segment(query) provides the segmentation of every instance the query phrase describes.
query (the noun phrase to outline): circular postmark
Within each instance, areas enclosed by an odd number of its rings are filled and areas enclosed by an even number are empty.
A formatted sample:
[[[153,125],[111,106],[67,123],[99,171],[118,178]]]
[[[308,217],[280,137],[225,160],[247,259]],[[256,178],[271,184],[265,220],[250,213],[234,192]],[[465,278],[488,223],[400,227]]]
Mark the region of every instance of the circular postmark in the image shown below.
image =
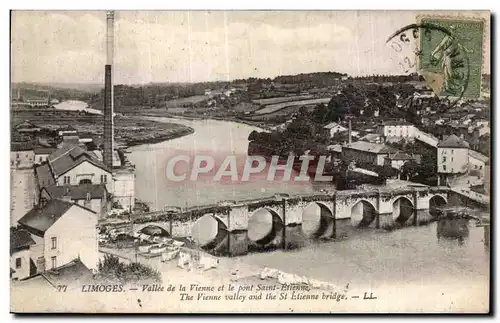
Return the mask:
[[[454,25],[441,25],[434,23],[421,23],[417,24],[411,24],[401,28],[387,38],[386,45],[390,47],[397,59],[398,64],[402,73],[413,75],[422,79],[427,86],[427,91],[421,91],[408,94],[403,103],[397,107],[407,112],[412,111],[418,111],[422,109],[432,109],[437,113],[442,113],[452,108],[463,99],[468,88],[470,75],[470,63],[468,55],[470,51],[461,42],[457,34],[457,30]]]

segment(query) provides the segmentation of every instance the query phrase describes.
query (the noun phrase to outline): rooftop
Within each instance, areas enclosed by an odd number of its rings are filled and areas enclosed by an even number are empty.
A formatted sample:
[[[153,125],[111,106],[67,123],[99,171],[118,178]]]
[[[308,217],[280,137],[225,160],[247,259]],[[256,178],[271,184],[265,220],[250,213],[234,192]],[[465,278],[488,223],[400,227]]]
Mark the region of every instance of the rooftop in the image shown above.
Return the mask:
[[[100,168],[109,172],[108,168],[92,153],[82,148],[77,145],[66,145],[49,155],[48,160],[51,167],[52,171],[56,177],[60,176],[81,163],[85,161],[89,162],[95,166]]]
[[[443,140],[439,142],[437,146],[440,148],[469,148],[469,144],[463,139],[453,134]]]
[[[393,152],[395,151],[391,148],[382,144],[371,143],[363,141],[357,141],[352,143],[345,146],[347,148],[348,148],[361,151],[369,152],[379,154],[388,154]]]
[[[403,119],[404,120],[388,120],[383,122],[383,125],[388,126],[398,126],[409,125],[413,125],[413,124]]]
[[[89,211],[95,213],[95,212],[77,204],[72,203],[57,199],[54,199],[49,201],[46,205],[39,207],[35,207],[23,216],[18,222],[23,228],[25,228],[32,233],[37,235],[43,237],[44,233],[61,217],[73,206],[80,207]]]
[[[490,159],[488,157],[476,151],[469,149],[468,155],[471,157],[472,157],[484,162],[486,162]]]
[[[12,227],[11,229],[10,227],[10,250],[11,254],[18,249],[26,247],[30,247],[28,246],[35,244],[35,242],[28,231],[17,228]]]
[[[91,199],[101,199],[107,192],[105,184],[79,184],[81,185],[58,186],[54,185],[43,187],[43,189],[47,191],[51,198],[60,198],[66,195],[70,195],[72,200],[77,200],[86,199],[89,192]]]
[[[392,160],[414,160],[415,158],[403,152],[398,152],[396,153],[385,158],[388,158]]]
[[[38,147],[34,148],[34,153],[37,154],[42,154],[42,155],[46,154],[50,154],[56,151],[57,149],[58,148],[48,147]]]
[[[330,123],[324,126],[323,128],[326,129],[331,129],[336,127],[340,127],[341,128],[346,129],[346,128],[335,122],[331,122],[333,123]]]

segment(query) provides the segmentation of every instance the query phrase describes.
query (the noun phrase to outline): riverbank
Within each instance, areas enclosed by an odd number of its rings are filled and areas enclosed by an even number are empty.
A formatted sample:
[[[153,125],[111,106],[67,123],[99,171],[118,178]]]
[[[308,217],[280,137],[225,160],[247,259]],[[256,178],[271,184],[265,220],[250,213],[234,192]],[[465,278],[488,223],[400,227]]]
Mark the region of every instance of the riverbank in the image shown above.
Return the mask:
[[[74,109],[30,109],[16,110],[12,112],[12,126],[25,121],[28,121],[46,130],[45,135],[49,139],[58,135],[54,132],[61,127],[68,126],[75,128],[81,138],[91,138],[98,147],[102,143],[103,125],[103,116],[92,112],[88,112],[85,108],[78,106]],[[116,115],[114,119],[115,131],[115,143],[117,147],[129,147],[146,144],[152,144],[174,139],[189,135],[194,133],[194,128],[173,122],[160,122],[153,120],[136,117],[131,117]]]
[[[231,122],[236,123],[243,124],[265,130],[269,131],[272,128],[260,122],[255,122],[243,119],[238,118],[233,116],[229,116],[221,117],[209,115],[193,116],[189,116],[182,114],[169,113],[163,109],[143,109],[137,112],[135,110],[134,112],[128,111],[122,113],[126,116],[135,116],[158,117],[163,117],[167,118],[189,120],[193,121],[200,120],[209,120]],[[156,110],[152,112],[151,110]]]

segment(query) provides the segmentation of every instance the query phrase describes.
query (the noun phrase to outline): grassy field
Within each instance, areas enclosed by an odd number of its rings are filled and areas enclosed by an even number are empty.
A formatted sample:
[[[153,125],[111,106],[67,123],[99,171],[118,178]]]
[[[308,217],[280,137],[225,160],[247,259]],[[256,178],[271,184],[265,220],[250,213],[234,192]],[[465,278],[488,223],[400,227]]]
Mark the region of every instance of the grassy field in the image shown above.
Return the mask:
[[[302,95],[300,96],[279,97],[273,98],[261,99],[253,100],[252,102],[257,104],[264,105],[268,105],[281,103],[294,101],[303,100],[313,99],[315,97],[312,95]]]
[[[254,113],[256,114],[269,114],[280,110],[285,108],[309,105],[323,103],[327,103],[332,99],[328,98],[321,98],[319,99],[303,100],[288,102],[279,103],[275,104],[268,105],[262,109],[259,110]]]
[[[245,120],[258,121],[264,121],[271,120],[277,117],[287,116],[293,113],[295,113],[299,112],[299,109],[304,105],[296,105],[294,106],[290,106],[286,107],[274,112],[265,114],[257,114],[246,116],[244,118]],[[305,105],[305,107],[308,111],[312,111],[317,106],[314,104],[312,105]]]
[[[204,95],[201,95],[197,96],[193,96],[189,97],[170,100],[165,102],[167,108],[176,108],[181,107],[187,105],[199,103],[205,100],[209,100],[209,96]]]

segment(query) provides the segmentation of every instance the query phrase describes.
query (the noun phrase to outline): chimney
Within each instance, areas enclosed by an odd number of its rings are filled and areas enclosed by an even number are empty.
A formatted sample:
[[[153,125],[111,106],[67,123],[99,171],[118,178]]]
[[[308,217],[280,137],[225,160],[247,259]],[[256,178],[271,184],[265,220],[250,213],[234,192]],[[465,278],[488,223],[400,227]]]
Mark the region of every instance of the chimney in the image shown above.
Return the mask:
[[[103,152],[103,161],[106,166],[111,169],[112,167],[112,158],[114,138],[113,128],[113,113],[114,107],[112,73],[114,37],[114,11],[109,11],[105,14],[107,15],[106,24],[106,55],[105,76],[104,99],[104,138],[103,143],[104,147]]]
[[[348,142],[350,146],[352,142],[352,130],[351,119],[349,118],[348,134]]]

